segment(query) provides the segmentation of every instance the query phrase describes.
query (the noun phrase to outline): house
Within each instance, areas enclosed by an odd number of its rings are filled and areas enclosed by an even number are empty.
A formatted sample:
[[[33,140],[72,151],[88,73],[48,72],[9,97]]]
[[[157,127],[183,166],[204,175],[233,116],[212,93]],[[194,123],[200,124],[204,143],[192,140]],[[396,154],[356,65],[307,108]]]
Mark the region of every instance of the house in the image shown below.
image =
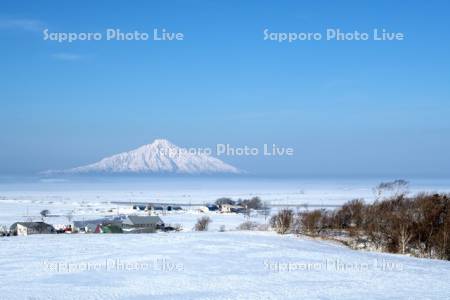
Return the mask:
[[[97,228],[99,225],[108,224],[119,224],[121,223],[121,219],[120,217],[116,217],[112,219],[108,218],[103,218],[90,220],[74,221],[73,222],[73,227],[75,231],[84,232],[88,233],[95,232]]]
[[[244,207],[243,207],[240,205],[239,205],[224,204],[220,205],[220,212],[225,213],[229,213],[233,212],[236,213],[240,213],[245,211]]]
[[[158,229],[164,229],[164,223],[159,216],[145,216],[129,215],[122,223],[122,227],[124,231],[135,233],[149,233],[154,232]]]
[[[22,235],[24,236],[34,234],[49,234],[56,233],[56,232],[55,228],[51,225],[43,222],[17,222],[10,226],[10,232],[14,235]]]

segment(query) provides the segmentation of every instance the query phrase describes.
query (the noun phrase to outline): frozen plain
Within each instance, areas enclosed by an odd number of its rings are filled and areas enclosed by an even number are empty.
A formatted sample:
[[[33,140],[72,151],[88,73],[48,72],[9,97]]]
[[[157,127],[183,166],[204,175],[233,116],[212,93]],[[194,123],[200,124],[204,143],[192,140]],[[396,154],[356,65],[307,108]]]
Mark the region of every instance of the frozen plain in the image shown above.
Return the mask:
[[[123,208],[110,203],[114,201],[158,202],[203,204],[210,203],[221,197],[229,197],[235,199],[257,196],[271,204],[303,204],[316,205],[327,204],[338,205],[356,198],[362,198],[369,202],[373,200],[373,187],[383,180],[390,180],[394,178],[364,179],[313,179],[291,178],[287,179],[257,178],[167,178],[100,178],[80,179],[75,178],[63,179],[42,178],[20,179],[0,178],[0,225],[9,225],[19,220],[39,218],[39,212],[45,209],[49,209],[52,215],[63,217],[48,219],[52,223],[66,222],[64,216],[73,215],[73,220],[101,216],[112,215],[123,212]],[[422,191],[431,192],[450,192],[450,180],[446,179],[432,180],[411,180],[411,194]]]
[[[13,237],[0,239],[0,270],[1,288],[0,299],[161,299],[450,299],[450,263],[446,261],[420,259],[397,255],[355,251],[339,245],[292,236],[281,236],[268,232],[231,231],[227,232],[189,232],[173,233],[105,235],[84,234],[72,235],[39,235],[24,237]]]
[[[236,226],[246,220],[243,216],[234,214],[210,214],[213,221],[209,232],[191,232],[192,227],[200,213],[187,211],[183,213],[161,216],[166,223],[181,223],[185,231],[176,233],[105,235],[84,234],[68,235],[42,235],[0,238],[0,299],[238,299],[450,299],[450,262],[420,259],[404,256],[352,250],[337,244],[288,235],[282,236],[269,232],[235,231]],[[66,223],[66,213],[71,213],[74,219],[113,215],[118,213],[110,201],[155,201],[205,203],[220,197],[244,198],[258,196],[272,203],[324,203],[339,204],[353,198],[364,198],[371,202],[371,188],[378,182],[331,182],[321,183],[297,181],[241,181],[161,182],[116,184],[108,182],[87,183],[45,180],[31,183],[6,182],[0,184],[0,224],[9,225],[13,222],[32,216],[37,217],[41,209],[49,209],[56,217],[47,218],[48,223]],[[437,185],[428,185],[424,181],[412,185],[412,191],[448,192],[448,185],[445,180]],[[261,224],[266,221],[261,216],[250,219]],[[128,208],[119,208],[119,213],[126,213]],[[227,232],[218,232],[223,224]]]

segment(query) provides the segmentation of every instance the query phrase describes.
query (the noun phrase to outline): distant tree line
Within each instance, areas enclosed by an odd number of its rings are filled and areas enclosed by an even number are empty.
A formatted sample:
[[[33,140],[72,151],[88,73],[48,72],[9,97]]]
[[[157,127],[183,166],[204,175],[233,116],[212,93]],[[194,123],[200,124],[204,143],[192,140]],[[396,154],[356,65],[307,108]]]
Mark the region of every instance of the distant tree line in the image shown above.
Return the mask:
[[[357,199],[348,202],[338,209],[334,210],[317,210],[295,213],[290,209],[281,210],[269,220],[271,225],[279,234],[289,233],[306,234],[316,236],[330,236],[337,233],[345,233],[354,240],[376,249],[387,252],[409,254],[421,257],[436,258],[450,260],[450,194],[420,194],[407,198],[406,193],[399,191],[398,186],[391,189],[394,191],[390,197],[377,200],[371,204],[366,204],[363,200]],[[400,182],[400,187],[404,187],[404,183]]]
[[[247,209],[253,209],[258,210],[263,209],[264,205],[263,201],[258,197],[253,197],[249,199],[242,199],[234,200],[230,198],[220,198],[215,201],[215,204],[220,206],[225,204],[230,205],[239,205]]]

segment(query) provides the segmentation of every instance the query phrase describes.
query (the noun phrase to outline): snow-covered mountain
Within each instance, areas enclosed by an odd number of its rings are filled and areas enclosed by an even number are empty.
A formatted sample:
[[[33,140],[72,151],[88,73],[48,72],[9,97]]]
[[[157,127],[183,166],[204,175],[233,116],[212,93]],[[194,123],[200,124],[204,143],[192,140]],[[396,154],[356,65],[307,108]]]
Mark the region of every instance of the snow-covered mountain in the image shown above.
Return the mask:
[[[224,174],[229,173],[241,173],[237,168],[200,151],[187,151],[190,149],[181,148],[164,139],[156,139],[153,143],[142,146],[136,149],[111,156],[103,159],[95,163],[66,170],[58,171],[48,171],[44,173],[51,174],[59,173],[62,174],[78,174],[101,173],[162,173],[185,174],[205,174],[220,173]]]

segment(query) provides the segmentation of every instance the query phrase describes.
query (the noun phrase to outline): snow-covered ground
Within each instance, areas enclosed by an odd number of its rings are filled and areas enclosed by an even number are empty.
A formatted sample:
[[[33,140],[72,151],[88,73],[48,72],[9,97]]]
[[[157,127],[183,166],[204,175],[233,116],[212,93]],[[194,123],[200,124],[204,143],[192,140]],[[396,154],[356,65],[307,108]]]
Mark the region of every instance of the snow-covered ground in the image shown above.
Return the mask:
[[[450,262],[412,258],[404,256],[356,251],[334,244],[305,239],[293,236],[282,236],[266,232],[194,232],[109,235],[105,234],[51,235],[0,238],[0,299],[109,299],[337,299],[450,299]]]
[[[193,232],[192,228],[199,217],[206,214],[193,208],[160,215],[166,224],[182,224],[183,232],[144,234],[81,234],[35,235],[24,237],[0,237],[0,299],[253,299],[450,299],[450,263],[445,261],[418,259],[405,256],[355,251],[336,244],[290,236],[282,236],[269,232],[236,231],[236,226],[249,219],[241,214],[206,213],[212,220],[209,232]],[[13,222],[39,218],[39,211],[49,209],[52,215],[45,221],[54,224],[68,224],[70,219],[77,220],[134,213],[130,205],[118,206],[112,201],[162,202],[204,204],[220,197],[243,198],[258,196],[271,203],[340,204],[354,198],[373,199],[372,189],[379,181],[355,181],[273,180],[260,179],[244,180],[159,180],[129,181],[118,179],[111,181],[93,180],[89,182],[81,181],[40,179],[22,182],[0,180],[0,225],[10,226]],[[446,180],[412,182],[411,191],[450,192],[450,185]],[[263,215],[252,215],[249,220],[262,224],[268,222]],[[227,232],[218,232],[224,226]]]
[[[323,179],[307,179],[225,178],[221,179],[195,178],[191,179],[185,178],[130,178],[93,178],[86,180],[71,178],[62,179],[36,178],[25,180],[17,180],[0,178],[0,225],[9,225],[17,221],[22,221],[30,217],[34,219],[39,218],[40,210],[49,209],[52,215],[62,216],[49,218],[47,222],[54,223],[67,222],[67,216],[71,216],[75,220],[125,213],[129,207],[115,205],[111,203],[117,201],[185,203],[198,204],[210,203],[221,197],[229,197],[236,199],[257,196],[271,204],[313,204],[317,205],[328,204],[340,204],[355,198],[363,198],[367,201],[372,201],[374,195],[372,190],[380,181],[395,179],[368,179],[364,180],[344,179],[337,180]],[[450,180],[441,179],[439,180],[411,180],[411,193],[422,191],[433,192],[450,192]],[[183,219],[186,215],[176,216]]]

